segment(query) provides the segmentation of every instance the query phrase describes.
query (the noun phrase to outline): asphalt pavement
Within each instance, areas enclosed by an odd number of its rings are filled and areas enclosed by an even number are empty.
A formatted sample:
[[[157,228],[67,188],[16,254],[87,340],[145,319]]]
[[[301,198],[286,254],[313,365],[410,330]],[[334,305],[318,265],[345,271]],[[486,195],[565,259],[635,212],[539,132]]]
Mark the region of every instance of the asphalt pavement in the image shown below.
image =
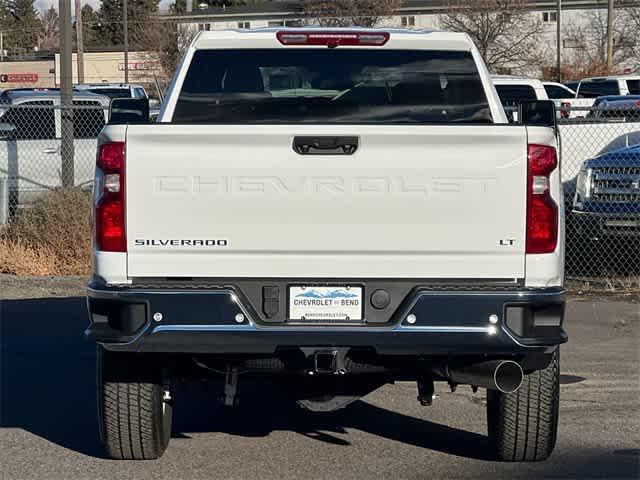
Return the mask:
[[[87,324],[81,279],[19,279],[0,276],[0,479],[228,479],[354,479],[358,478],[431,479],[593,478],[626,479],[640,478],[640,302],[639,297],[570,297],[566,326],[571,341],[562,348],[560,431],[556,449],[549,461],[532,464],[510,464],[491,461],[487,447],[484,391],[473,394],[468,386],[451,394],[445,384],[437,385],[439,397],[430,408],[417,403],[414,383],[387,385],[346,409],[333,414],[314,414],[299,409],[273,387],[252,382],[243,383],[240,407],[230,410],[217,405],[218,385],[212,383],[181,388],[174,393],[174,428],[172,441],[162,460],[142,462],[115,462],[104,458],[97,439],[94,348],[81,337]]]

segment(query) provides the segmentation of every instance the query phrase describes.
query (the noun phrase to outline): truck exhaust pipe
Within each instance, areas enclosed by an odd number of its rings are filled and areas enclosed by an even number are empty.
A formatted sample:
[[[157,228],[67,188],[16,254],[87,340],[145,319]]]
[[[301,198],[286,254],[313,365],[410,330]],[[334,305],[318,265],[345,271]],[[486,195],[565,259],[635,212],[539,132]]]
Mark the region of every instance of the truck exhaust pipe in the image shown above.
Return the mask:
[[[442,376],[454,383],[459,384],[467,384],[486,388],[492,390],[496,390],[505,393],[512,393],[517,391],[522,383],[524,375],[522,368],[517,362],[510,360],[494,360],[458,367],[447,367],[442,371],[437,372]]]

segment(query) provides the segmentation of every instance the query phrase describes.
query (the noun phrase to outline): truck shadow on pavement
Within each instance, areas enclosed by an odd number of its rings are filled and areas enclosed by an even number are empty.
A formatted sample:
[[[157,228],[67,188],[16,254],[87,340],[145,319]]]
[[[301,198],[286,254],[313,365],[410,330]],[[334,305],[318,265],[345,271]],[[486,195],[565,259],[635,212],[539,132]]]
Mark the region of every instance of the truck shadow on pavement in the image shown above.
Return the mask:
[[[203,432],[218,431],[232,435],[248,437],[265,437],[274,431],[291,431],[318,441],[335,445],[350,446],[348,430],[358,430],[384,438],[411,445],[467,458],[490,460],[488,440],[486,436],[399,413],[371,404],[364,400],[358,401],[343,409],[329,413],[313,413],[298,407],[285,393],[274,388],[269,382],[251,379],[240,383],[239,396],[241,405],[233,409],[227,409],[216,402],[216,397],[223,392],[223,382],[209,382],[205,388],[190,385],[183,389],[176,388],[174,395],[174,437],[177,431],[187,436],[189,432]]]
[[[95,388],[95,347],[83,339],[83,332],[88,324],[84,297],[50,298],[0,301],[0,428],[20,428],[67,448],[92,456],[102,455],[97,435]]]
[[[83,332],[88,323],[84,297],[12,300],[0,301],[0,428],[22,429],[63,447],[94,457],[103,457],[98,439],[95,387],[95,346],[83,340]],[[322,442],[338,445],[351,445],[344,435],[349,427],[397,441],[459,456],[488,460],[488,444],[485,436],[398,413],[360,401],[345,410],[329,414],[316,414],[298,409],[285,395],[273,388],[259,389],[255,382],[248,381],[241,384],[241,405],[238,409],[224,410],[213,401],[221,390],[215,382],[210,382],[208,393],[197,387],[176,388],[174,395],[175,405],[174,437],[187,439],[189,432],[218,432],[247,437],[265,436],[276,430],[289,430]]]

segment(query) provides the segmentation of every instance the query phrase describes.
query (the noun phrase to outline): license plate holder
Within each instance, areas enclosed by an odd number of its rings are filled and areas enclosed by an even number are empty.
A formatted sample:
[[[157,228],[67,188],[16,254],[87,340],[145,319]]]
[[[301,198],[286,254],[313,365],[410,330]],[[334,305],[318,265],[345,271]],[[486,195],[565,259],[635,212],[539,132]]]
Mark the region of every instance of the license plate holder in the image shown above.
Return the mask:
[[[329,323],[343,321],[363,321],[363,290],[362,286],[334,285],[327,286],[300,285],[288,287],[288,320],[302,322],[306,321],[315,322],[325,321]]]

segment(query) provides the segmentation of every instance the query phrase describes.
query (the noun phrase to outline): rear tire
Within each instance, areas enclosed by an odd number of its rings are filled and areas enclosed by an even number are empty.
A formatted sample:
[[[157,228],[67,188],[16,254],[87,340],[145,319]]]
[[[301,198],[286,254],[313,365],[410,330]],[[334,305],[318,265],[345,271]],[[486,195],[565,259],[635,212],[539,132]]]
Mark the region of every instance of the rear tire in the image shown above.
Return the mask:
[[[159,458],[167,448],[171,434],[172,410],[167,388],[163,386],[161,369],[145,361],[143,356],[109,352],[99,346],[97,354],[97,391],[100,428],[100,439],[109,458],[124,460],[149,460]]]
[[[523,382],[518,391],[508,394],[496,391],[487,391],[487,416],[489,440],[497,459],[510,462],[529,462],[545,460],[550,456],[555,446],[558,426],[559,396],[559,346],[553,354],[551,362],[545,369],[532,372],[524,376]]]

